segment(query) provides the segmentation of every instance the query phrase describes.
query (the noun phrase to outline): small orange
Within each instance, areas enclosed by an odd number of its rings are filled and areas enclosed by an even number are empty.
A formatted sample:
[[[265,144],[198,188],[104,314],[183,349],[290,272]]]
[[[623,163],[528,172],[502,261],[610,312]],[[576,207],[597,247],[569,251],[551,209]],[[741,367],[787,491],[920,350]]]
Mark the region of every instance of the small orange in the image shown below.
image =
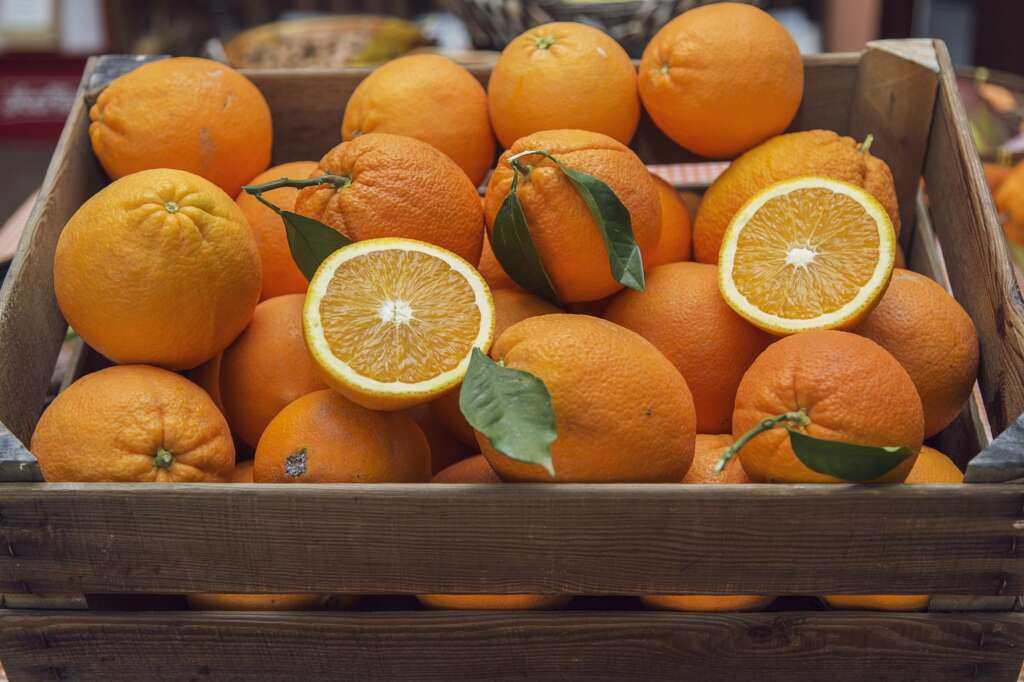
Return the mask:
[[[519,183],[517,194],[540,258],[551,279],[560,300],[566,302],[592,301],[606,297],[620,290],[623,286],[613,278],[604,241],[587,206],[567,177],[550,159],[537,155],[522,158],[532,166],[527,180]],[[515,172],[508,162],[510,155],[529,150],[545,150],[567,167],[595,176],[609,186],[629,212],[634,237],[643,254],[656,248],[661,232],[660,205],[654,182],[641,160],[626,146],[605,135],[579,130],[548,130],[519,139],[503,154],[490,178],[485,198],[485,213],[492,239],[496,216],[502,203],[508,195]]]
[[[488,82],[488,99],[491,121],[500,143],[507,148],[520,138],[543,130],[560,129],[579,129],[605,134],[624,144],[630,142],[639,121],[640,103],[637,91],[636,69],[625,50],[607,34],[593,27],[574,22],[556,22],[535,27],[516,37],[505,47],[493,69]]]
[[[654,346],[634,332],[601,319],[584,315],[555,314],[529,318],[509,327],[494,344],[491,355],[507,367],[531,373],[545,384],[553,404],[557,436],[551,447],[556,482],[673,482],[681,480],[690,466],[693,456],[696,418],[689,389],[680,373]],[[504,481],[552,481],[544,467],[516,461],[495,450],[483,434],[476,435],[484,455]]]
[[[430,144],[447,155],[458,164],[476,186],[482,182],[494,158],[494,139],[489,119],[487,96],[482,85],[467,69],[444,56],[436,54],[416,54],[395,59],[380,66],[358,84],[347,103],[341,128],[342,139],[348,141],[367,133],[378,132],[409,136]]]
[[[41,416],[31,440],[31,450],[38,460],[46,481],[96,482],[229,482],[235,463],[235,451],[227,424],[214,403],[204,391],[180,375],[158,368],[141,365],[113,366],[82,377],[55,398]]]
[[[691,241],[691,227],[689,211],[681,196],[669,183],[656,175],[651,174],[658,192],[661,210],[661,228],[659,241],[655,249],[649,254],[643,254],[645,269],[650,269],[669,262],[688,261],[690,257]]]
[[[737,391],[732,433],[738,438],[765,419],[790,412],[803,411],[811,422],[802,430],[812,437],[878,447],[905,447],[916,453],[920,450],[923,437],[924,419],[920,399],[910,377],[896,359],[876,343],[854,333],[835,331],[816,331],[796,334],[774,342],[756,359],[744,375]],[[810,470],[794,455],[786,429],[774,428],[755,437],[739,451],[742,466],[753,481],[788,483],[837,483],[839,479]],[[905,480],[917,456],[912,456],[873,482],[900,482]]]
[[[268,167],[271,157],[272,135],[271,112],[263,95],[246,77],[223,63],[191,57],[177,57],[147,63],[115,79],[103,90],[90,110],[89,134],[93,150],[109,176],[116,179],[142,170],[168,168],[189,171],[205,178],[233,197],[237,195],[242,184]]]
[[[697,417],[697,430],[701,433],[722,433],[730,430],[736,390],[744,373],[753,361],[775,339],[738,316],[726,303],[718,290],[717,269],[710,265],[688,262],[667,264],[649,271],[645,291],[625,290],[616,295],[604,313],[605,318],[640,334],[665,355],[685,378],[693,396]]]
[[[376,412],[355,404],[330,389],[307,394],[285,407],[268,425],[261,438],[255,454],[254,480],[259,483],[378,483],[425,482],[430,479],[430,451],[425,435],[407,414]]]
[[[188,607],[193,610],[238,611],[302,611],[319,609],[329,599],[331,595],[311,594],[268,594],[228,593],[195,593],[187,595]]]
[[[455,162],[432,146],[414,138],[383,133],[367,133],[334,147],[321,159],[313,176],[328,174],[347,177],[350,183],[338,190],[329,185],[305,188],[299,191],[295,204],[295,212],[314,218],[332,227],[354,241],[387,237],[403,237],[427,242],[451,251],[473,264],[480,262],[484,225],[480,199],[475,186]]]
[[[235,201],[246,217],[259,250],[263,272],[261,300],[292,293],[304,293],[309,283],[292,258],[283,223],[281,217],[250,194],[241,191]],[[303,179],[309,177],[317,167],[316,161],[298,161],[274,166],[251,179],[247,184],[252,185],[260,184],[281,178]],[[285,187],[263,192],[262,197],[283,210],[293,211],[298,189]]]
[[[731,434],[698,434],[696,438],[694,459],[690,469],[682,480],[683,483],[701,484],[710,483],[737,484],[752,483],[737,458],[733,458],[720,475],[713,470],[718,460],[727,448],[735,441]]]
[[[645,108],[659,128],[677,143],[695,153],[714,158],[732,157],[785,130],[794,118],[802,98],[804,83],[803,65],[798,46],[784,27],[769,14],[748,4],[725,2],[700,7],[686,12],[664,25],[651,40],[644,51],[639,70],[639,91]]]

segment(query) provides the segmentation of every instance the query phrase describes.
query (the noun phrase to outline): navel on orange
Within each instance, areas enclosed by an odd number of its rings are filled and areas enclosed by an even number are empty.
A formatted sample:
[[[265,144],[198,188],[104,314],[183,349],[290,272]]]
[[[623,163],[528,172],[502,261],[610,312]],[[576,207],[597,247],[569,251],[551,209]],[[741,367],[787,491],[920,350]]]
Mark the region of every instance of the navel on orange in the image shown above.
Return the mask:
[[[473,347],[488,351],[494,330],[494,306],[489,289],[478,270],[456,254],[425,242],[396,238],[362,240],[338,250],[323,262],[310,283],[304,310],[304,328],[307,347],[328,384],[353,401],[371,409],[396,410],[425,402],[444,393],[463,380]]]
[[[884,208],[866,191],[848,183],[819,177],[804,177],[775,183],[757,194],[734,216],[723,239],[720,255],[719,285],[724,298],[736,312],[760,328],[778,335],[818,329],[844,329],[855,325],[871,311],[886,289],[894,266],[896,240],[893,226]]]

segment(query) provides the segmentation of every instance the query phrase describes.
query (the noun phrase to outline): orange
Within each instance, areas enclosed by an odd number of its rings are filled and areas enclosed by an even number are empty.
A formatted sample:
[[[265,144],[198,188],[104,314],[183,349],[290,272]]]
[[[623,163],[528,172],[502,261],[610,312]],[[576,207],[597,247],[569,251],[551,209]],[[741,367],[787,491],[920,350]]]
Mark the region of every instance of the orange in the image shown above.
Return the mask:
[[[295,206],[296,212],[316,219],[336,229],[354,241],[386,237],[404,237],[428,242],[454,252],[471,263],[479,263],[483,236],[483,219],[481,205],[476,188],[457,164],[433,146],[410,137],[380,133],[368,133],[334,147],[321,159],[313,176],[328,174],[345,176],[350,182],[339,190],[330,185],[305,188],[299,191]]]
[[[261,268],[257,247],[242,212],[221,189],[198,176],[183,171],[162,169],[138,172],[115,181],[85,202],[65,225],[56,248],[53,277],[57,301],[66,320],[90,346],[118,364],[145,363],[176,369],[194,368],[226,347],[248,324],[260,294]]]
[[[693,612],[761,611],[776,599],[772,596],[742,595],[645,595],[640,597],[646,605],[657,608]]]
[[[861,149],[861,144],[849,137],[841,137],[832,131],[814,130],[786,134],[773,138],[750,150],[734,161],[705,192],[699,206],[694,224],[694,253],[697,261],[717,264],[722,239],[730,222],[739,209],[759,192],[775,182],[809,175],[826,177],[854,184],[871,194],[884,207],[898,235],[900,230],[899,212],[891,171],[884,161]]]
[[[752,483],[741,465],[738,458],[732,458],[721,474],[715,473],[714,468],[718,460],[727,448],[735,441],[731,434],[698,434],[696,438],[693,464],[681,482],[685,483],[702,484],[710,483],[737,484]]]
[[[508,149],[519,138],[541,131],[555,129],[581,129],[603,134],[627,145],[637,128],[640,110],[635,67],[624,49],[612,38],[600,30],[580,23],[556,22],[535,27],[513,39],[503,50],[490,75],[487,92],[491,121],[500,143]]]
[[[430,452],[425,436],[413,420],[404,414],[375,412],[355,404],[332,390],[321,390],[306,395],[291,403],[275,416],[264,432],[255,453],[254,480],[259,483],[380,483],[425,482],[430,479]]]
[[[571,183],[551,160],[538,155],[522,158],[532,166],[527,181],[520,182],[517,193],[539,255],[561,301],[570,302],[598,300],[623,288],[612,276],[604,241],[590,211]],[[565,166],[592,175],[607,184],[629,211],[633,234],[642,254],[656,249],[660,235],[660,205],[655,184],[645,166],[630,149],[605,135],[579,130],[548,130],[519,139],[503,154],[490,178],[485,199],[485,214],[492,238],[497,212],[510,190],[514,172],[507,160],[511,155],[528,150],[546,150]]]
[[[432,400],[458,385],[466,373],[473,350],[488,351],[493,337],[494,309],[491,294],[479,273],[467,262],[451,252],[423,242],[406,239],[386,238],[353,243],[335,252],[322,263],[312,280],[303,313],[306,344],[327,385],[367,408],[389,410],[403,409]]]
[[[699,433],[721,433],[730,431],[735,394],[743,374],[754,360],[774,339],[739,316],[726,304],[718,290],[717,270],[714,266],[696,263],[672,263],[653,269],[647,275],[645,291],[624,290],[615,297],[604,313],[606,319],[640,334],[664,354],[684,377],[693,395]]]
[[[495,322],[493,338],[497,339],[507,328],[520,321],[531,317],[562,312],[558,308],[542,299],[520,290],[505,289],[492,292],[495,311]],[[460,411],[459,400],[460,385],[431,403],[431,409],[439,421],[459,440],[468,445],[477,445],[474,432]]]
[[[507,609],[511,610],[556,608],[565,604],[571,597],[558,595],[518,594],[495,595],[473,594],[432,594],[416,596],[425,606],[442,609]],[[501,480],[482,455],[478,454],[450,466],[434,476],[431,483],[440,484],[500,484]]]
[[[661,352],[638,334],[599,318],[583,315],[555,314],[526,319],[508,328],[495,343],[491,355],[509,368],[530,372],[544,383],[551,397],[558,436],[551,446],[556,482],[675,482],[681,480],[692,463],[696,420],[691,396],[685,380]],[[516,461],[495,450],[483,434],[476,434],[484,456],[504,481],[552,481],[543,466]]]
[[[280,410],[303,395],[326,387],[306,348],[302,324],[302,314],[305,297],[300,293],[266,299],[257,306],[250,326],[221,354],[218,388],[223,411],[233,432],[246,444],[255,447],[267,425]]]
[[[698,154],[719,158],[732,157],[785,130],[794,118],[802,98],[804,83],[803,65],[798,47],[785,28],[767,13],[750,5],[727,2],[700,7],[686,12],[664,25],[651,40],[644,51],[639,70],[639,91],[645,108],[659,128],[678,144]]]
[[[480,260],[477,268],[492,291],[500,289],[521,289],[504,270],[494,253],[489,238],[485,232]]]
[[[231,477],[231,482],[236,483],[253,483],[253,470],[254,460],[246,460],[236,464]]]
[[[837,609],[856,609],[902,611],[918,611],[926,608],[931,598],[927,595],[828,595],[821,598],[831,607]],[[923,446],[913,467],[904,482],[908,484],[957,484],[963,482],[963,474],[948,456],[928,446]]]
[[[430,144],[450,157],[466,174],[475,186],[482,182],[494,158],[494,140],[489,119],[487,96],[481,83],[464,67],[443,56],[435,54],[417,54],[395,59],[380,66],[359,83],[346,104],[341,130],[343,140],[348,141],[363,134],[377,132],[409,136]]]
[[[983,162],[983,168],[986,178],[986,182],[990,190],[994,195],[1002,184],[1013,171],[1015,167],[999,163]]]
[[[140,365],[110,367],[82,377],[55,398],[40,417],[31,441],[31,451],[37,457],[46,481],[109,482],[229,482],[235,463],[235,451],[227,424],[215,405],[204,391],[180,375],[158,368]]]
[[[737,391],[732,433],[738,438],[765,419],[789,412],[804,411],[811,422],[801,430],[812,437],[878,447],[905,447],[916,453],[921,447],[924,420],[920,399],[908,374],[896,360],[878,344],[852,333],[828,330],[801,333],[776,341],[760,355],[746,372]],[[793,454],[786,429],[774,428],[755,437],[738,452],[742,465],[752,481],[787,483],[835,483],[841,480],[810,470]],[[899,482],[905,479],[917,457],[912,456],[873,482]]]
[[[879,344],[897,359],[913,380],[923,404],[925,423],[924,436],[930,437],[948,426],[959,414],[970,395],[976,379],[979,360],[978,338],[972,320],[961,306],[944,288],[928,277],[906,270],[896,270],[887,290],[874,310],[855,331]]]
[[[283,223],[281,217],[250,194],[241,191],[235,201],[246,217],[260,253],[263,277],[262,281],[261,300],[292,293],[302,293],[306,291],[308,282],[292,258]],[[272,167],[248,181],[250,185],[260,184],[281,178],[303,179],[309,177],[317,167],[316,161],[297,161]],[[298,189],[285,187],[263,192],[262,197],[283,210],[293,211]]]
[[[669,183],[657,176],[652,174],[658,193],[661,211],[661,227],[659,243],[650,254],[644,254],[645,269],[649,269],[669,262],[688,261],[690,257],[691,239],[691,231],[690,216],[686,205],[680,195]]]
[[[414,420],[423,432],[427,440],[431,455],[431,465],[432,473],[436,474],[442,470],[464,459],[476,450],[475,440],[470,444],[463,443],[452,434],[438,419],[428,405],[417,405],[407,411],[408,416]]]
[[[272,134],[271,112],[261,92],[243,75],[223,63],[191,57],[177,57],[144,64],[111,82],[101,93],[91,109],[89,134],[94,152],[109,176],[115,179],[143,170],[162,168],[180,169],[202,176],[233,197],[237,195],[243,183],[267,168],[271,158]]]
[[[1024,244],[1024,163],[1018,163],[998,184],[997,188],[993,190],[996,207],[1002,220],[1004,232],[1008,241],[1013,245],[1019,245]]]

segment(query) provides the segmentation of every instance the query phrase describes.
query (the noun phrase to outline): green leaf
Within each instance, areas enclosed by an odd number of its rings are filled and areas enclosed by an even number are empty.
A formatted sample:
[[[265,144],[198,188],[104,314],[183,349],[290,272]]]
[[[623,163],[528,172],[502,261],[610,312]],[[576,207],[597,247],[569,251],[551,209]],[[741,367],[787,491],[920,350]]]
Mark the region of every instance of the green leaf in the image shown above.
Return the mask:
[[[616,280],[626,286],[641,291],[645,289],[645,282],[641,252],[633,234],[630,215],[627,209],[607,184],[592,175],[559,164],[560,169],[572,183],[581,197],[587,205],[603,237],[612,273]]]
[[[914,451],[904,447],[874,447],[816,438],[794,430],[789,430],[790,443],[794,452],[803,464],[814,471],[847,481],[862,482],[874,480],[892,470],[907,458],[913,455]]]
[[[353,242],[340,232],[312,218],[289,211],[282,210],[279,213],[284,223],[287,239],[292,257],[296,264],[307,280],[311,280],[319,266],[326,258],[339,249]]]
[[[487,437],[494,448],[508,457],[519,461],[543,466],[551,476],[555,475],[550,446],[557,437],[552,401],[545,385],[539,378],[527,372],[506,367],[493,361],[478,349],[474,348],[466,376],[463,381],[459,399],[460,409],[472,427]]]
[[[559,301],[550,278],[544,268],[529,230],[525,215],[517,195],[519,175],[516,171],[508,194],[502,203],[496,216],[492,236],[492,247],[496,257],[507,274],[518,284],[528,291],[558,306]]]

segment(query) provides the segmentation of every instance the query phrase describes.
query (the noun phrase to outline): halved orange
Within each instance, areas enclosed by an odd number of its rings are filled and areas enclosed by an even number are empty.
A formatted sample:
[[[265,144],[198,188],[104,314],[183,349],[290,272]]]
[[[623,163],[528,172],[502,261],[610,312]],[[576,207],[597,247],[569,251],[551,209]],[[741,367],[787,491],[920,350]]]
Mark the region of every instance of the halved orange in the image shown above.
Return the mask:
[[[724,236],[719,259],[719,285],[726,302],[739,314],[758,327],[777,335],[820,329],[845,329],[856,325],[874,308],[886,288],[894,266],[896,239],[894,228],[885,210],[876,199],[859,187],[840,181],[819,177],[801,177],[773,184],[752,197],[733,218]]]
[[[303,312],[306,345],[328,384],[352,401],[371,409],[398,410],[431,400],[460,383],[467,370],[473,347],[486,353],[493,338],[494,306],[488,286],[474,267],[456,254],[428,243],[402,238],[381,238],[357,242],[337,250],[322,263],[310,283]]]

